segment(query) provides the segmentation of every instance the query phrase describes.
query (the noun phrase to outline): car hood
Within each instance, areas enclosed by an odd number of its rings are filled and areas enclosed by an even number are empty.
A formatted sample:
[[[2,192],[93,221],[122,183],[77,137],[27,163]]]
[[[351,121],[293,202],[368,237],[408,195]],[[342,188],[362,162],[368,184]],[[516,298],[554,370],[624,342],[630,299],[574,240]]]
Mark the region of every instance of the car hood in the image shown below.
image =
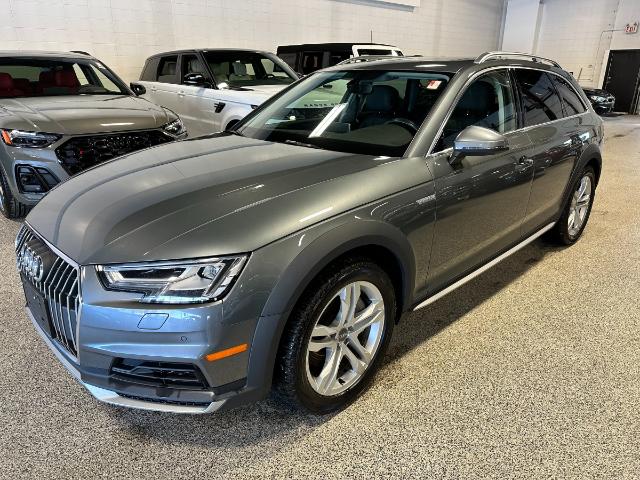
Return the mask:
[[[256,140],[225,133],[158,146],[110,161],[76,176],[50,191],[28,216],[27,221],[37,232],[71,258],[81,264],[129,262],[203,257],[248,252],[330,217],[397,191],[398,181],[387,167],[398,159],[349,154]],[[415,171],[406,173],[406,183],[415,182]]]
[[[124,95],[76,95],[72,96],[57,96],[4,99],[0,100],[0,128],[7,128],[63,134],[82,134],[157,128],[167,123],[169,119],[166,110],[139,97]]]

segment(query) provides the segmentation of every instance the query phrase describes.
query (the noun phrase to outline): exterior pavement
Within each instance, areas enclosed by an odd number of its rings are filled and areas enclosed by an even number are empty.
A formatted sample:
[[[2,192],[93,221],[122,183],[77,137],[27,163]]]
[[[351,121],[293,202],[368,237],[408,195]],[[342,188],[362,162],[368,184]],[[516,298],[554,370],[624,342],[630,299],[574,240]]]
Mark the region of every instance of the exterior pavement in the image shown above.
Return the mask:
[[[315,418],[287,410],[270,401],[219,414],[193,417],[125,410],[100,404],[72,380],[36,334],[22,309],[23,297],[14,265],[13,242],[19,223],[0,220],[0,478],[189,478],[300,477],[541,478],[639,478],[640,469],[640,117],[608,118],[604,168],[590,222],[581,241],[567,250],[534,243],[449,296],[412,315],[397,328],[387,360],[370,391],[348,409],[329,417]]]

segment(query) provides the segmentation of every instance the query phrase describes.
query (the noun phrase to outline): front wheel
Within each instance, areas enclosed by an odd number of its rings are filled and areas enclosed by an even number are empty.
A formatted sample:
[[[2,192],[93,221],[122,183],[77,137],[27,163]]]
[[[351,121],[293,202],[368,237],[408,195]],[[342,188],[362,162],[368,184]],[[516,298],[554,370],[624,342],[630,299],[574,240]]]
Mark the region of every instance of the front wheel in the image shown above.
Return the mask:
[[[564,245],[570,245],[576,242],[582,234],[589,218],[594,200],[596,183],[594,170],[590,167],[586,167],[572,187],[572,192],[558,221],[553,231],[553,239],[557,242]]]
[[[19,202],[14,196],[9,186],[8,181],[2,170],[0,168],[0,213],[8,219],[14,219],[24,217],[28,212],[29,208],[25,205]]]
[[[370,261],[351,259],[331,268],[319,277],[294,312],[283,335],[276,374],[276,392],[287,402],[316,413],[328,413],[342,408],[359,396],[368,385],[378,367],[390,340],[395,320],[396,303],[394,289],[388,276],[380,267]]]

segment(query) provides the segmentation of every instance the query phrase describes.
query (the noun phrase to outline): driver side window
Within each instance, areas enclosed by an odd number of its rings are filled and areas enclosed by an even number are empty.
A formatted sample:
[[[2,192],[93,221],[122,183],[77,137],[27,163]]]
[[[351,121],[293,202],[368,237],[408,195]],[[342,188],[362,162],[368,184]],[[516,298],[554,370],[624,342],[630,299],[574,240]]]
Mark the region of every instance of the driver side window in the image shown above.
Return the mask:
[[[459,133],[469,126],[478,126],[488,128],[503,134],[516,129],[516,113],[515,102],[510,77],[507,70],[499,70],[482,75],[471,84],[463,94],[444,127],[443,134],[435,151],[440,151],[453,146],[453,142]]]

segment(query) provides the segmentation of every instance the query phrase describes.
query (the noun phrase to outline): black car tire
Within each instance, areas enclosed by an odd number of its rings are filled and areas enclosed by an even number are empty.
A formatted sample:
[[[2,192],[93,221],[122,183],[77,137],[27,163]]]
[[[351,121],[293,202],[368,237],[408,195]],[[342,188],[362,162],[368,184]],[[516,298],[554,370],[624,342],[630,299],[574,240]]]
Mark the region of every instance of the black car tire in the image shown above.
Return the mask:
[[[563,208],[562,214],[554,227],[551,231],[550,239],[555,243],[562,245],[571,245],[577,241],[581,236],[588,222],[595,196],[596,184],[596,179],[594,170],[590,167],[586,167],[573,183],[571,187],[570,193]],[[572,212],[575,193],[584,178],[588,178],[590,183],[591,192],[585,216],[578,230],[572,232],[569,226],[569,218]]]
[[[318,414],[326,414],[343,408],[348,405],[368,387],[380,364],[391,338],[396,316],[396,305],[395,292],[390,279],[383,269],[368,259],[352,257],[333,265],[320,274],[303,296],[294,310],[284,331],[278,354],[275,374],[274,391],[276,398],[292,406]],[[361,282],[373,284],[381,294],[384,304],[384,318],[381,337],[377,348],[366,368],[354,385],[336,395],[322,395],[315,390],[308,377],[307,352],[314,328],[337,294],[353,282]],[[339,367],[350,364],[340,363]]]
[[[0,211],[7,219],[14,219],[24,217],[28,213],[29,209],[28,207],[17,200],[14,196],[8,184],[7,178],[2,170],[0,168]]]

